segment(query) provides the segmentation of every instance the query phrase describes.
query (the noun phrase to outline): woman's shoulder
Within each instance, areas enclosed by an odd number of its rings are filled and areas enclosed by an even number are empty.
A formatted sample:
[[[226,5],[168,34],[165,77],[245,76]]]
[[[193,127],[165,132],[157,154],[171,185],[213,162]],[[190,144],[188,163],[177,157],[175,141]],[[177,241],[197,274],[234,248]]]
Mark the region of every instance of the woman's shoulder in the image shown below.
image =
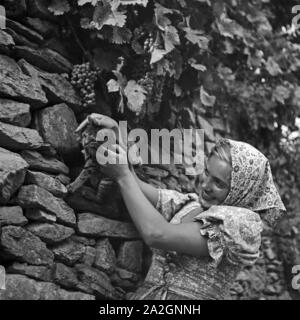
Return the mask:
[[[259,215],[251,210],[243,208],[230,206],[214,206],[209,209],[201,213],[193,219],[201,223],[200,230],[202,235],[208,238],[208,243],[210,254],[219,262],[224,255],[233,263],[237,264],[238,263],[249,265],[253,264],[259,256],[259,249],[261,242],[261,233],[263,229],[263,224]]]

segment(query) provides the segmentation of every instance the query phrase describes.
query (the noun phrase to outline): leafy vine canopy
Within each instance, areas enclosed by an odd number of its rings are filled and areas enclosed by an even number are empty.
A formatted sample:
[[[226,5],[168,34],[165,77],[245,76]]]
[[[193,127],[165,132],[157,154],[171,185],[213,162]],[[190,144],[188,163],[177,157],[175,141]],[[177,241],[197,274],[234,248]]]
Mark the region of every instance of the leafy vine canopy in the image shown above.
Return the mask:
[[[287,146],[287,138],[291,132],[298,130],[296,120],[300,112],[300,87],[299,80],[300,58],[299,31],[291,27],[293,6],[297,5],[297,1],[263,0],[131,0],[52,0],[49,9],[55,16],[64,16],[71,21],[85,50],[84,55],[95,68],[99,68],[105,72],[103,79],[108,96],[117,97],[116,107],[118,112],[123,113],[128,111],[138,115],[139,119],[146,117],[151,119],[158,114],[172,127],[180,125],[189,127],[191,123],[182,123],[185,117],[179,117],[186,109],[192,115],[188,121],[194,121],[195,115],[221,116],[226,119],[238,138],[252,143],[267,155],[278,172],[279,184],[284,192],[291,186],[299,185],[299,173],[291,165],[296,160],[299,149],[299,142],[297,137]]]

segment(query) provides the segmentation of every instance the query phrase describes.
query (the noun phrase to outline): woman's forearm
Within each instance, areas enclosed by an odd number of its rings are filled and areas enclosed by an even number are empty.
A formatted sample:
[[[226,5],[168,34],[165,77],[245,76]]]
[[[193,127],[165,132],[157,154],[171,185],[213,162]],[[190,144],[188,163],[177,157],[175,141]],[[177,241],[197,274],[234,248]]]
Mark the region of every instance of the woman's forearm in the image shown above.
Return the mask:
[[[146,197],[144,193],[141,189],[133,174],[129,172],[129,174],[122,178],[118,180],[118,184],[123,198],[129,213],[136,227],[146,243],[150,243],[157,237],[161,235],[163,231],[162,231],[167,222],[163,217],[154,207]]]
[[[139,186],[143,193],[153,206],[156,207],[158,200],[158,189],[151,185],[140,180],[136,174],[133,167],[130,168],[132,174]]]

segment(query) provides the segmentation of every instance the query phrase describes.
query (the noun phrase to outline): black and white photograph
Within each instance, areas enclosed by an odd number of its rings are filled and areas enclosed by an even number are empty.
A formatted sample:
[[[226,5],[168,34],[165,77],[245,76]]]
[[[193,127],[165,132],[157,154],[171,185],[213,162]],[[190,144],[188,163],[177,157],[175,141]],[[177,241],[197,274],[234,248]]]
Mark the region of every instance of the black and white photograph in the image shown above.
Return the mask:
[[[237,305],[246,300],[300,300],[300,1],[294,0],[0,0],[0,310],[10,301],[49,300],[93,301],[94,314],[89,319],[151,315],[198,315],[205,309],[218,309],[218,304],[208,307],[204,302],[231,300]],[[86,304],[80,307],[84,313],[89,308]]]

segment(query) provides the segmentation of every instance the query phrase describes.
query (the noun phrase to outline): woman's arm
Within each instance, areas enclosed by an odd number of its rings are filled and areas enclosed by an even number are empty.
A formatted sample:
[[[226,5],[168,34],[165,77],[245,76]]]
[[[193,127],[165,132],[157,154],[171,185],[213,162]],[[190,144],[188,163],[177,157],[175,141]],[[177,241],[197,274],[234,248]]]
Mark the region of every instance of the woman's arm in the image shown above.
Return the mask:
[[[170,251],[174,251],[199,257],[208,256],[207,240],[199,233],[200,223],[196,222],[192,222],[177,224],[172,224],[166,221],[158,211],[153,206],[144,195],[132,173],[130,173],[117,180],[122,195],[130,215],[133,221],[144,240],[150,247]]]
[[[101,152],[97,152],[96,156],[97,160],[105,174],[117,182],[129,213],[137,229],[147,244],[151,247],[169,251],[176,251],[182,253],[193,255],[199,257],[208,255],[207,240],[200,233],[200,222],[194,222],[175,224],[170,224],[150,202],[143,193],[138,183],[129,168],[127,162],[127,154],[123,148],[118,145],[113,145],[108,151],[100,146]],[[118,160],[116,165],[116,159]]]
[[[133,167],[134,166],[130,166],[130,170],[132,174],[139,186],[143,193],[153,206],[156,207],[158,200],[158,189],[151,185],[142,181],[142,180],[138,178]]]

